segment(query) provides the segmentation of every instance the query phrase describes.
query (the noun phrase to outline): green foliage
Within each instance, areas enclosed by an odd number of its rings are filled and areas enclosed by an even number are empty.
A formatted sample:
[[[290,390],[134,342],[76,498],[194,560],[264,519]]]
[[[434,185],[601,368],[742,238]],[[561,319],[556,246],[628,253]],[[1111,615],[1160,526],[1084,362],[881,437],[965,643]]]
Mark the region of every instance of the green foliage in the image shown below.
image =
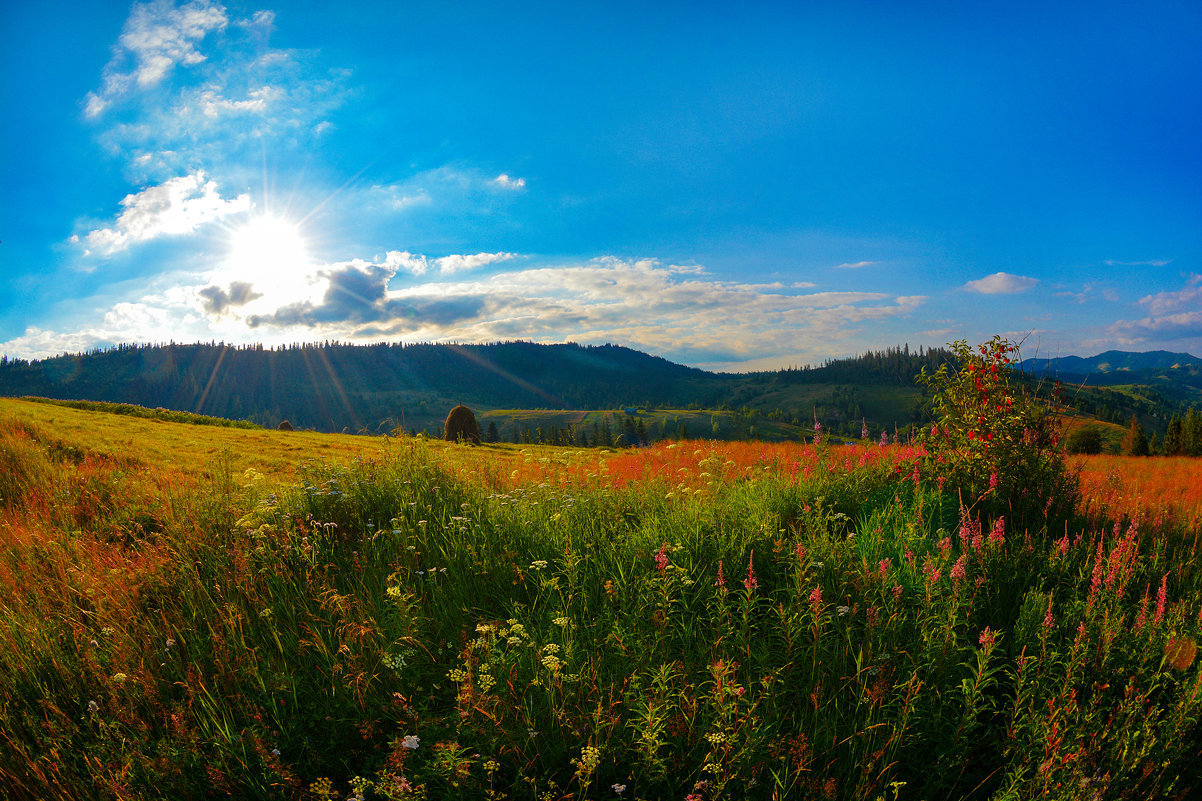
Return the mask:
[[[1098,426],[1094,425],[1086,425],[1073,430],[1066,439],[1066,449],[1068,453],[1093,455],[1102,453],[1105,438],[1104,431]]]
[[[647,479],[618,488],[597,475],[507,485],[450,460],[465,449],[418,439],[388,438],[374,454],[348,464],[309,462],[283,484],[218,463],[209,482],[190,493],[168,486],[159,535],[107,546],[105,518],[6,517],[0,576],[0,794],[19,798],[494,799],[680,798],[992,799],[1196,797],[1201,668],[1197,659],[1202,573],[1193,529],[1127,527],[974,527],[950,494],[874,463],[760,464],[733,480],[719,481],[720,451],[680,468],[710,477],[686,495],[670,481]],[[53,456],[44,431],[0,425],[19,461],[42,457],[59,479],[23,472],[26,498],[109,493],[107,513],[117,514],[150,489],[114,472],[96,483],[94,463]],[[515,450],[472,450],[473,464]],[[543,459],[570,458],[547,447]]]
[[[990,516],[1006,514],[1013,520],[1032,520],[1051,511],[1068,513],[1076,499],[1076,482],[1067,469],[1059,448],[1059,425],[1056,416],[1022,388],[1011,383],[1011,365],[1016,362],[1017,346],[997,336],[974,351],[962,340],[952,344],[956,367],[943,364],[932,374],[924,370],[918,379],[933,391],[934,424],[921,437],[927,453],[923,460],[923,474],[960,498],[966,508],[983,508]]]

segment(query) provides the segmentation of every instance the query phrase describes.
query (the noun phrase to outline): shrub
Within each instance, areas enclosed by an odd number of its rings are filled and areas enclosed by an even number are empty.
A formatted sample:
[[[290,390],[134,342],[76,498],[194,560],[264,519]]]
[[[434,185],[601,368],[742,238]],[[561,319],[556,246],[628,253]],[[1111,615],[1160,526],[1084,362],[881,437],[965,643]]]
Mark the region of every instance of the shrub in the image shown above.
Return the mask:
[[[1088,454],[1092,455],[1101,453],[1105,439],[1102,429],[1093,425],[1085,425],[1071,432],[1066,440],[1066,449],[1069,453],[1078,454]]]
[[[457,405],[449,413],[444,424],[444,436],[447,441],[454,442],[461,440],[480,444],[480,434],[478,424],[472,411],[464,405]]]
[[[284,420],[279,423],[278,428],[279,431],[295,431],[294,427],[289,420]]]
[[[926,449],[922,473],[958,496],[967,509],[979,508],[989,516],[1005,515],[1025,517],[1057,511],[1065,514],[1071,510],[1077,494],[1077,478],[1069,473],[1059,448],[1059,424],[1057,416],[1040,403],[1028,389],[1012,386],[1010,380],[1018,349],[1013,343],[996,336],[973,352],[963,340],[950,345],[955,358],[931,375],[924,369],[917,379],[934,391],[933,408],[937,420],[922,436]]]

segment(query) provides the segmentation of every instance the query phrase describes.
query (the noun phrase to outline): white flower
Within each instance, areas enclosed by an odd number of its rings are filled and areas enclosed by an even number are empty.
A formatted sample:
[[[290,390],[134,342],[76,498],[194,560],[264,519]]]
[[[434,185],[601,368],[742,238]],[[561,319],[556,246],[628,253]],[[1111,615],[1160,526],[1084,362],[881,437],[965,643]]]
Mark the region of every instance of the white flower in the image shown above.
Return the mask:
[[[88,700],[87,708],[90,713],[94,713],[99,710],[99,706],[95,700]]]
[[[844,616],[850,611],[850,607],[843,605],[841,605],[836,607],[837,614],[840,616]]]
[[[415,750],[420,746],[420,738],[415,735],[407,735],[403,737],[401,744],[405,749]]]

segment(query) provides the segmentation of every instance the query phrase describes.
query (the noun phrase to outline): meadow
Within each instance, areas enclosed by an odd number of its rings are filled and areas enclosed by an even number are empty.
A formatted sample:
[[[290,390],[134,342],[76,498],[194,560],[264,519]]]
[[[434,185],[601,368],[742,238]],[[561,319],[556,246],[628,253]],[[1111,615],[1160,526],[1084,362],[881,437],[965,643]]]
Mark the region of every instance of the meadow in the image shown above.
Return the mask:
[[[1082,489],[1067,511],[1021,520],[970,508],[926,471],[922,448],[866,442],[851,446],[684,441],[628,450],[453,444],[408,437],[362,437],[225,428],[0,398],[0,792],[13,798],[574,799],[1186,799],[1202,795],[1202,575],[1198,561],[1202,460],[1073,457]]]

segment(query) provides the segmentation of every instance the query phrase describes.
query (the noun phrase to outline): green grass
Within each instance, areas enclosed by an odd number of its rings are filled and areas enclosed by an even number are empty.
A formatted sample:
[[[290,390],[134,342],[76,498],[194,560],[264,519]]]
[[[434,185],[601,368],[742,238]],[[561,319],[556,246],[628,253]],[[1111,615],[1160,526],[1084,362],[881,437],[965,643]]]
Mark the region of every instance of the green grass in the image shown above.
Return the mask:
[[[556,449],[472,448],[409,438],[375,439],[199,428],[72,409],[43,410],[9,401],[0,405],[0,453],[15,501],[0,511],[0,787],[16,798],[348,798],[793,798],[874,799],[1184,798],[1198,792],[1202,671],[1180,649],[1198,640],[1202,591],[1192,531],[1121,526],[1093,531],[1074,519],[1025,531],[962,526],[954,500],[875,461],[847,470],[812,464],[803,474],[768,466],[682,492],[675,476],[614,487],[599,472],[582,480],[555,472]],[[549,465],[542,479],[517,484],[502,477],[538,457]]]

